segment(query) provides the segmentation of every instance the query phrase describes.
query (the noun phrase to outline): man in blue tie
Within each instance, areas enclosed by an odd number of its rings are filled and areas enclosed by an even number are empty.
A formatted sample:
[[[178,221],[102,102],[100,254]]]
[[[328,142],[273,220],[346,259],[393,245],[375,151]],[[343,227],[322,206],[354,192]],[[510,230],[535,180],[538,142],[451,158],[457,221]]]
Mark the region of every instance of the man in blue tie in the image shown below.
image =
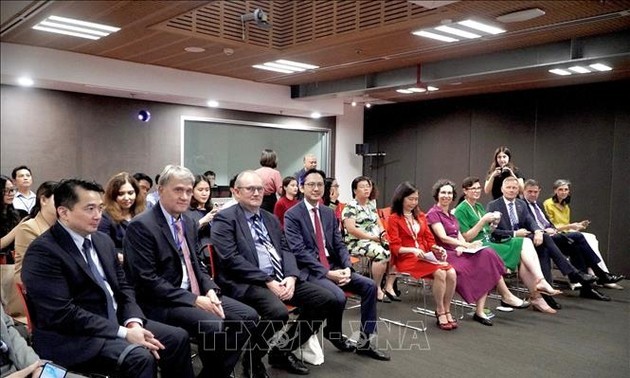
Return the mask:
[[[106,235],[97,231],[103,208],[102,195],[104,189],[98,184],[77,179],[63,180],[54,190],[54,199],[59,221],[29,246],[23,262],[22,277],[28,294],[29,310],[34,325],[33,336],[34,348],[41,358],[52,360],[71,369],[87,368],[91,371],[103,368],[107,371],[117,370],[125,377],[157,377],[157,363],[161,366],[163,376],[193,377],[193,372],[190,357],[190,347],[186,331],[147,319],[136,302],[134,291],[127,282],[112,240]]]
[[[226,293],[256,309],[261,316],[260,331],[262,339],[256,341],[250,356],[246,354],[243,363],[247,377],[268,377],[262,359],[269,349],[268,342],[272,337],[288,320],[289,316],[286,304],[299,307],[299,316],[296,322],[291,325],[279,344],[269,352],[269,364],[284,369],[291,373],[304,375],[309,373],[308,368],[291,353],[310,338],[318,329],[336,302],[332,293],[317,285],[301,280],[295,257],[288,247],[279,222],[274,215],[260,208],[263,197],[263,185],[262,180],[255,171],[244,171],[237,176],[234,192],[238,205],[220,211],[214,219],[211,234],[211,240],[220,262],[217,274],[217,282]]]
[[[285,232],[289,246],[296,257],[301,279],[324,287],[335,295],[336,305],[329,314],[324,331],[324,337],[340,350],[348,353],[355,350],[357,354],[365,355],[378,360],[388,361],[390,357],[382,351],[378,350],[371,340],[376,332],[376,297],[377,289],[374,281],[352,271],[348,250],[342,240],[338,222],[332,209],[320,203],[324,190],[325,175],[322,171],[311,169],[306,172],[300,189],[305,199],[285,213]],[[361,298],[361,332],[357,348],[342,333],[342,318],[346,303],[345,290],[359,294]]]
[[[625,278],[623,275],[619,275],[611,274],[602,270],[598,265],[600,259],[590,247],[583,235],[578,232],[573,232],[563,233],[559,232],[546,216],[542,207],[538,202],[538,198],[540,193],[540,186],[536,180],[530,179],[524,183],[524,195],[530,215],[532,216],[538,225],[546,234],[550,236],[562,253],[569,257],[573,265],[581,271],[586,272],[590,268],[598,278],[598,284],[615,283]],[[581,297],[605,301],[609,301],[610,297],[605,294],[598,291],[589,284],[581,286],[580,293]]]
[[[488,203],[487,212],[499,211],[502,215],[497,227],[492,234],[499,239],[507,237],[531,237],[539,258],[543,275],[548,282],[553,282],[551,270],[551,259],[564,275],[572,282],[578,282],[584,285],[595,281],[597,277],[577,270],[564,256],[550,237],[536,222],[528,212],[526,203],[517,197],[519,190],[518,180],[513,177],[507,177],[502,184],[502,197]],[[557,310],[562,307],[550,296],[543,293],[543,297],[550,307]]]

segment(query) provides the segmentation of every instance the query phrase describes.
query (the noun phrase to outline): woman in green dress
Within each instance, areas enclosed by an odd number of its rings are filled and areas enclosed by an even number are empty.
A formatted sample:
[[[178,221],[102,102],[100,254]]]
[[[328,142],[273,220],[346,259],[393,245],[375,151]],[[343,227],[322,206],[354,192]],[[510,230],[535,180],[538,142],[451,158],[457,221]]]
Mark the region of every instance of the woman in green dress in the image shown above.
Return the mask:
[[[500,214],[486,213],[485,209],[478,201],[481,195],[482,187],[478,178],[474,177],[469,177],[463,180],[462,186],[464,194],[463,199],[455,209],[454,214],[458,221],[462,235],[469,242],[480,240],[485,245],[493,248],[501,258],[508,269],[515,271],[518,267],[520,277],[528,288],[534,299],[539,297],[534,293],[539,291],[546,292],[556,292],[543,277],[538,257],[532,241],[528,238],[514,237],[500,243],[492,242],[489,237],[500,218]],[[548,307],[538,303],[533,303],[539,307]]]

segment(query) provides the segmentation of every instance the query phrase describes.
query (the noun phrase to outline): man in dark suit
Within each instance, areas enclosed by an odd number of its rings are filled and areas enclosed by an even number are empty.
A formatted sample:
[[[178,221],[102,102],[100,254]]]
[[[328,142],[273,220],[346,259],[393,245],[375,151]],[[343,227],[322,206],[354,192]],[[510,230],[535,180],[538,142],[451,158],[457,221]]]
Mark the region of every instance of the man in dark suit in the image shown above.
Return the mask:
[[[139,304],[151,318],[186,329],[189,334],[197,338],[203,367],[200,376],[210,376],[225,377],[231,374],[250,333],[255,327],[258,317],[254,309],[226,296],[221,296],[221,290],[210,278],[207,272],[202,269],[195,253],[197,249],[196,224],[183,213],[188,209],[193,190],[194,176],[186,167],[169,165],[161,173],[158,188],[160,200],[155,206],[138,216],[129,224],[124,241],[125,267],[136,289]]]
[[[352,351],[356,349],[357,354],[365,355],[378,360],[390,360],[389,356],[376,348],[370,340],[376,331],[376,297],[377,289],[373,280],[352,272],[349,254],[341,236],[338,222],[332,209],[320,204],[324,190],[325,172],[310,168],[304,175],[304,183],[299,187],[305,199],[290,209],[285,214],[285,232],[288,244],[295,256],[300,273],[300,279],[322,286],[334,294],[337,303],[325,321],[324,336],[341,351]],[[342,333],[342,318],[346,303],[345,290],[359,294],[361,298],[361,332],[357,349]]]
[[[156,358],[159,358],[163,376],[193,377],[193,372],[190,359],[190,348],[187,333],[182,329],[147,320],[135,300],[135,293],[127,282],[122,268],[118,262],[114,244],[108,236],[97,231],[102,212],[102,187],[95,183],[74,179],[62,181],[53,191],[59,221],[29,246],[23,262],[22,278],[28,292],[29,308],[34,325],[33,338],[35,350],[41,357],[74,369],[102,367],[108,370],[118,369],[124,377],[155,377],[157,373]]]
[[[220,211],[213,221],[211,240],[220,262],[217,280],[222,289],[234,297],[255,308],[261,316],[261,339],[257,340],[251,355],[251,360],[245,359],[244,364],[246,371],[257,377],[268,377],[262,360],[268,349],[268,341],[288,320],[289,315],[285,303],[299,308],[300,314],[296,322],[291,325],[279,344],[269,352],[269,363],[273,366],[279,367],[296,374],[308,374],[310,370],[290,352],[308,340],[310,336],[316,332],[335,302],[334,296],[328,291],[318,286],[298,279],[300,274],[294,256],[289,250],[279,222],[272,214],[260,209],[263,196],[262,179],[253,171],[244,171],[237,176],[234,193],[239,205]]]
[[[499,238],[506,237],[532,237],[540,262],[543,275],[548,282],[552,283],[551,263],[552,259],[563,275],[567,276],[571,282],[578,282],[584,285],[594,282],[597,277],[579,271],[567,260],[550,237],[538,225],[528,212],[526,203],[517,197],[519,190],[518,179],[511,177],[507,177],[502,184],[503,196],[487,204],[487,212],[498,211],[502,215],[497,227],[492,234]],[[561,309],[560,305],[550,296],[542,294],[545,300],[553,309]]]
[[[530,216],[534,219],[537,224],[546,234],[550,236],[562,253],[569,257],[573,265],[582,272],[586,272],[590,268],[598,278],[598,283],[602,284],[609,283],[615,283],[625,278],[624,276],[620,275],[611,274],[602,270],[598,265],[600,259],[591,248],[582,234],[577,232],[560,233],[548,218],[544,212],[543,207],[538,201],[540,190],[540,186],[536,180],[530,179],[524,183],[524,196]],[[580,296],[605,301],[609,301],[610,297],[598,291],[589,284],[582,286],[580,290]]]

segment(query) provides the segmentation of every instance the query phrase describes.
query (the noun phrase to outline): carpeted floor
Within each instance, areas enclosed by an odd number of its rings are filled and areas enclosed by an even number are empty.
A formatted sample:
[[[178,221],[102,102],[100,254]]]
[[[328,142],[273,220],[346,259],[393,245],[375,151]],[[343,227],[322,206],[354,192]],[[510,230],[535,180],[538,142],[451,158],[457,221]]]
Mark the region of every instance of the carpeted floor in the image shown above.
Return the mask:
[[[567,290],[556,299],[564,307],[555,315],[546,315],[527,309],[507,313],[496,311],[497,300],[488,299],[487,306],[495,312],[494,326],[487,327],[473,321],[469,315],[459,322],[461,327],[452,331],[441,331],[435,324],[435,318],[429,316],[426,333],[384,323],[379,324],[379,347],[388,349],[392,357],[391,362],[380,362],[358,355],[338,352],[329,342],[323,341],[325,364],[318,366],[310,366],[310,377],[342,378],[355,377],[369,378],[416,377],[500,377],[630,377],[630,280],[622,283],[626,290],[600,289],[612,297],[611,303],[579,298],[578,293]],[[420,327],[424,317],[412,312],[413,294],[404,294],[400,303],[379,303],[379,316]],[[359,309],[346,310],[344,318],[344,331],[348,334],[358,325]],[[269,368],[270,377],[292,377],[285,371]],[[195,364],[198,372],[200,362],[197,357]],[[430,295],[428,308],[433,308]],[[240,363],[236,375],[241,376]]]

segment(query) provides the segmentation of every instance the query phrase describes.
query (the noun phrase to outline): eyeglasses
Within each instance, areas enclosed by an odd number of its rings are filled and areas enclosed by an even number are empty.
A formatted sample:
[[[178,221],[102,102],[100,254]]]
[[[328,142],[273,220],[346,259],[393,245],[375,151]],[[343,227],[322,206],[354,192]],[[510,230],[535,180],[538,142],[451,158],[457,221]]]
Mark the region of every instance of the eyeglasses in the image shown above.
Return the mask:
[[[466,190],[480,190],[483,188],[479,187],[471,187]]]
[[[304,183],[304,186],[306,186],[310,188],[315,188],[315,187],[319,188],[323,188],[324,187],[324,183],[322,182],[311,182],[307,183]]]
[[[239,187],[237,188],[245,191],[248,193],[252,194],[256,192],[256,191],[262,193],[264,189],[262,186],[250,186],[246,187]]]
[[[16,193],[17,189],[15,188],[11,188],[9,189],[4,189],[3,192],[5,195],[8,194],[12,194]]]

